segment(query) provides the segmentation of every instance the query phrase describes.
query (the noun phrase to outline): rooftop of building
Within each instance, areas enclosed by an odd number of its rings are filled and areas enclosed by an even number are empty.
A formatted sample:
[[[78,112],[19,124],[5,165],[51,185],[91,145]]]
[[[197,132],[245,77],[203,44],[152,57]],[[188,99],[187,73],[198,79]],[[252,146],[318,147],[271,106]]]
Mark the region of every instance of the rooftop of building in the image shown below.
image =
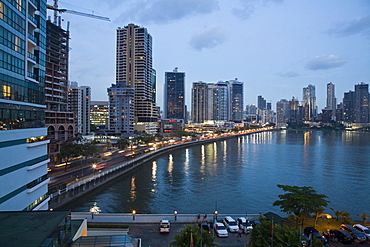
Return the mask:
[[[61,211],[8,211],[0,212],[0,246],[41,246],[43,243],[58,226],[70,212],[69,210]]]

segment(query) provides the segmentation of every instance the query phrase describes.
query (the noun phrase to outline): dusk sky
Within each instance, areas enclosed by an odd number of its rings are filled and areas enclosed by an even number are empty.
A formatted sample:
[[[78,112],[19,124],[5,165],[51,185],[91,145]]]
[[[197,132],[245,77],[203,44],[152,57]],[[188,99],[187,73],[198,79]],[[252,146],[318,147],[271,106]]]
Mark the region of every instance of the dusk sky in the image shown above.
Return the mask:
[[[301,101],[303,88],[311,84],[316,85],[316,94],[319,113],[326,104],[326,84],[330,82],[335,83],[337,102],[342,102],[343,93],[354,89],[355,84],[370,82],[370,0],[198,0],[64,0],[58,2],[61,9],[67,9],[109,17],[110,22],[65,13],[61,14],[63,21],[62,27],[66,29],[66,22],[70,20],[70,61],[69,80],[78,82],[80,86],[86,85],[92,87],[92,100],[107,100],[107,89],[115,80],[116,29],[132,23],[147,28],[153,39],[153,66],[157,73],[157,103],[163,110],[163,89],[165,72],[178,67],[180,72],[186,72],[186,103],[190,109],[191,85],[195,81],[213,82],[237,79],[244,82],[244,104],[257,104],[257,96],[261,95],[276,108],[276,102],[281,99],[290,100],[293,96]],[[48,0],[48,4],[53,5],[53,1]],[[53,12],[49,10],[48,15],[52,16]]]

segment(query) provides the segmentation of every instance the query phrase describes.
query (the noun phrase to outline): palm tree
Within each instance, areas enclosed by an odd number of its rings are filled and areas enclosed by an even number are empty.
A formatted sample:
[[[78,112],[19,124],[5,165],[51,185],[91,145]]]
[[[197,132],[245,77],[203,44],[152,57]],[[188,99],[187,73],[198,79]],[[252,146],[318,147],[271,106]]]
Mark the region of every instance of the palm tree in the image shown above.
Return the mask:
[[[357,215],[360,216],[363,221],[364,224],[366,220],[370,218],[370,216],[369,216],[364,213],[360,214]]]
[[[316,209],[315,214],[314,228],[315,227],[316,227],[318,217],[323,214],[324,210],[325,209],[321,207],[321,208]]]
[[[340,216],[342,216],[343,211],[336,211],[332,208],[330,208],[334,213],[336,217],[336,221],[338,221]]]

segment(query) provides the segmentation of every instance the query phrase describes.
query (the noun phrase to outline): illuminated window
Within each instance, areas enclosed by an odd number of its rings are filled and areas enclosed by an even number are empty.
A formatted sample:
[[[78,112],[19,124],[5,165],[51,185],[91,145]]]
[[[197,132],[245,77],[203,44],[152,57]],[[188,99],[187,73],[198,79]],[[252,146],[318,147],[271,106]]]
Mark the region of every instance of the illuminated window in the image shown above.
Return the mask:
[[[10,86],[3,85],[2,87],[3,89],[3,97],[6,99],[10,99],[11,94],[11,90]]]
[[[3,2],[0,2],[0,19],[3,19],[3,11],[4,13],[3,8]]]
[[[18,52],[20,51],[20,38],[16,36],[15,37],[15,43],[14,50]]]
[[[16,0],[17,4],[17,9],[20,11],[22,11],[22,1],[24,0]]]

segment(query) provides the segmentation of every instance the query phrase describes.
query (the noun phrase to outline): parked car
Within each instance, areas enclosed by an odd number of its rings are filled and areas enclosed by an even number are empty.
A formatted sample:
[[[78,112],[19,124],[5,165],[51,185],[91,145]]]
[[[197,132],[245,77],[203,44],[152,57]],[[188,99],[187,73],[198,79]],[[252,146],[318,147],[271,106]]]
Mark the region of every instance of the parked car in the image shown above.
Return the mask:
[[[228,232],[224,224],[220,222],[216,222],[214,225],[214,230],[216,233],[218,237],[228,237]]]
[[[211,227],[209,223],[204,222],[202,223],[201,223],[198,225],[201,230],[206,231],[209,233],[211,233]]]
[[[329,235],[330,237],[338,240],[339,242],[344,243],[351,243],[353,242],[353,238],[352,238],[351,234],[350,234],[346,231],[339,229],[330,229],[329,231]]]
[[[366,235],[362,232],[355,228],[347,224],[342,224],[340,227],[340,229],[344,230],[350,233],[353,238],[355,242],[365,242],[367,239]]]
[[[257,220],[253,221],[251,221],[252,226],[255,227],[260,224],[261,224],[261,222]]]
[[[309,239],[311,233],[313,237],[315,237],[323,243],[327,243],[327,239],[317,230],[313,227],[307,227],[304,229],[304,233]]]
[[[230,216],[226,216],[223,220],[223,222],[225,226],[229,232],[237,232],[239,229],[237,222],[231,217]]]
[[[244,217],[240,217],[237,219],[238,227],[245,233],[249,233],[253,228],[253,227],[250,221]]]
[[[165,232],[169,233],[170,231],[170,221],[168,220],[161,220],[160,225],[160,229],[159,229],[161,233],[164,232]]]
[[[360,224],[356,224],[352,226],[365,234],[369,242],[370,240],[370,231],[369,227],[366,227]]]

